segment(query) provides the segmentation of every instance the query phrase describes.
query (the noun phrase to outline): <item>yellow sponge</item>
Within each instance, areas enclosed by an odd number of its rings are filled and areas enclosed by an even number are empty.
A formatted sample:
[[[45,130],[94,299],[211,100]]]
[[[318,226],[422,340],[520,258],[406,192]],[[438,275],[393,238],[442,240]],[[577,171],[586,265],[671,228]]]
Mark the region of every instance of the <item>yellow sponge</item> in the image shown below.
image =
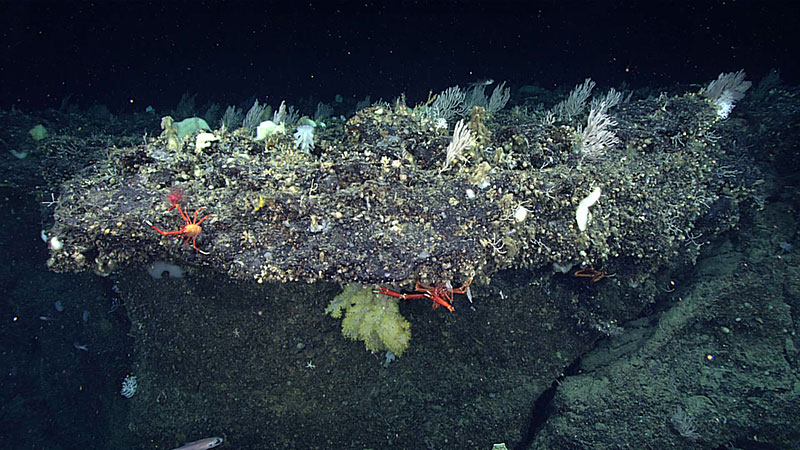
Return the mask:
[[[342,293],[336,296],[324,312],[335,318],[341,318],[344,310],[344,318],[342,322],[342,329],[343,335],[351,339],[365,342],[367,350],[374,352],[388,350],[398,357],[408,348],[411,335],[409,322],[400,314],[397,302],[394,298],[373,293],[372,289],[356,284],[348,284]]]

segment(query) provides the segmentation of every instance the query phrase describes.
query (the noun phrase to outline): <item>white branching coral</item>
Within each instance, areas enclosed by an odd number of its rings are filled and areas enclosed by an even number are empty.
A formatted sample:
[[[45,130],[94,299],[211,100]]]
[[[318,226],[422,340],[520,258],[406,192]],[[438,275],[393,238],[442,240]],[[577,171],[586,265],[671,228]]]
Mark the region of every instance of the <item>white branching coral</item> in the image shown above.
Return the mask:
[[[459,86],[455,86],[446,89],[440,93],[432,103],[428,112],[431,119],[435,120],[440,118],[449,121],[456,116],[462,115],[467,111],[467,107],[465,103],[466,99],[466,93],[461,90]]]
[[[458,121],[455,126],[452,140],[448,146],[446,152],[446,158],[440,172],[443,172],[448,170],[455,159],[466,149],[472,146],[474,142],[471,132],[462,119]]]
[[[587,77],[582,85],[577,85],[570,94],[568,98],[554,106],[553,111],[556,116],[562,120],[569,121],[573,117],[579,114],[584,110],[586,102],[595,86],[595,82],[588,78]]]
[[[716,110],[717,116],[721,119],[726,119],[735,105],[735,102],[744,98],[746,92],[750,87],[752,83],[745,80],[746,74],[743,69],[737,72],[721,73],[716,80],[712,81],[704,91],[704,95],[710,99]]]
[[[611,129],[618,124],[606,112],[609,107],[605,100],[600,102],[598,106],[593,106],[590,110],[586,125],[585,127],[579,126],[575,137],[575,150],[585,156],[591,158],[597,157],[603,154],[603,150],[618,143],[620,141]]]

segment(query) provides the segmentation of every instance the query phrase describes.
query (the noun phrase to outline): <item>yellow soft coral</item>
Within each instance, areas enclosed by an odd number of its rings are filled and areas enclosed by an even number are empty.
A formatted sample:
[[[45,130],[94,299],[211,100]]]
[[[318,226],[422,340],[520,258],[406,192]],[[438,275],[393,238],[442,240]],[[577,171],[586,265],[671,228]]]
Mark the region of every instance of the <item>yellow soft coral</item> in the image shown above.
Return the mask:
[[[340,318],[345,310],[342,326],[343,335],[351,339],[364,341],[368,350],[374,352],[388,350],[398,357],[408,348],[411,334],[409,322],[400,314],[397,301],[390,297],[374,294],[370,288],[355,284],[348,284],[342,293],[336,296],[324,312],[335,318]]]

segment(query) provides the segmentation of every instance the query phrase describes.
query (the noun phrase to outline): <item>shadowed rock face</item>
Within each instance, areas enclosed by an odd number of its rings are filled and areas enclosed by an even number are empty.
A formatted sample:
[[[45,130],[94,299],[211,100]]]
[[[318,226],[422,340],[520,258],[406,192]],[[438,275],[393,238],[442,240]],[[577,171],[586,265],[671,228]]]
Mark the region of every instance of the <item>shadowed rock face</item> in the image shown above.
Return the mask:
[[[398,306],[412,327],[411,347],[387,367],[384,354],[371,354],[362,343],[342,336],[341,321],[324,314],[325,307],[340,290],[336,285],[320,283],[259,284],[190,276],[174,280],[155,280],[143,273],[126,274],[118,284],[132,322],[131,332],[136,342],[135,365],[140,386],[136,396],[130,399],[132,428],[142,439],[172,445],[176,433],[224,434],[226,441],[237,448],[331,448],[416,448],[428,442],[444,445],[489,447],[496,438],[481,431],[492,428],[508,442],[520,441],[527,427],[530,409],[537,396],[600,334],[586,329],[577,332],[567,305],[576,298],[561,286],[545,286],[519,271],[498,276],[493,289],[503,286],[502,299],[496,292],[474,297],[472,305],[462,295],[455,298],[456,312],[434,311],[428,300],[401,301]],[[520,287],[524,279],[536,285]]]

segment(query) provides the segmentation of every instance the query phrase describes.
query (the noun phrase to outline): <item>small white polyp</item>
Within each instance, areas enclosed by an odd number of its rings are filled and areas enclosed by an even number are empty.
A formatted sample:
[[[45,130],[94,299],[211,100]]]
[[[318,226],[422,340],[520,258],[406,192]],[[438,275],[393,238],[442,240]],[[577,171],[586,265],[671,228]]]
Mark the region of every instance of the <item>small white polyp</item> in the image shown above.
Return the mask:
[[[57,236],[54,236],[50,238],[49,243],[49,248],[54,251],[59,251],[63,248],[63,244]]]

